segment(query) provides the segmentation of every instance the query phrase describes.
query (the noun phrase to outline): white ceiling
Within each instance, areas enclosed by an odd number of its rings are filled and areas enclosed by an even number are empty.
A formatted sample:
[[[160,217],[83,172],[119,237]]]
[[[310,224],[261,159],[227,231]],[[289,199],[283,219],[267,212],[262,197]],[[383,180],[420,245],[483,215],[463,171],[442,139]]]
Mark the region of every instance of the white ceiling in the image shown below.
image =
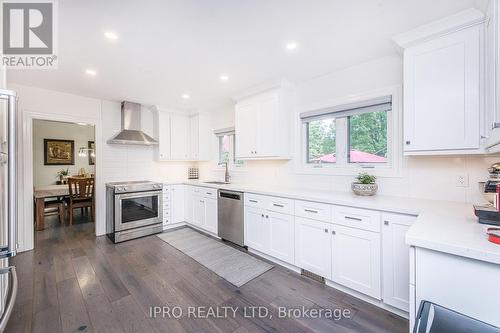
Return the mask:
[[[208,108],[227,103],[232,95],[250,86],[284,77],[293,80],[306,80],[345,67],[390,54],[396,52],[390,38],[396,34],[472,6],[484,9],[487,0],[246,0],[151,0],[147,1],[117,0],[61,0],[59,4],[59,68],[55,70],[9,70],[8,81],[87,96],[112,100],[129,100],[147,104],[155,104],[185,109]],[[106,31],[115,31],[120,38],[112,43],[102,35]],[[298,48],[291,53],[283,46],[291,40],[298,42]],[[94,78],[84,73],[87,68],[95,69],[98,73]],[[229,75],[229,82],[223,83],[219,78],[222,73]],[[180,98],[185,92],[192,97],[187,101]]]

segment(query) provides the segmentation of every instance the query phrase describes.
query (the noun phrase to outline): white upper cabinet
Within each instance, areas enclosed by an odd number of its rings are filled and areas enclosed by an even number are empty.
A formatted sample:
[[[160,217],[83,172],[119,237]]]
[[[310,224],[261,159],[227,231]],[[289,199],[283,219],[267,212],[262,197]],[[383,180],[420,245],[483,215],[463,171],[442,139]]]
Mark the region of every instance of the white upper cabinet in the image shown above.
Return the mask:
[[[482,121],[484,113],[484,87],[482,81],[484,77],[484,14],[474,9],[470,9],[419,28],[393,38],[404,50],[404,150],[407,155],[420,154],[479,153],[483,152],[481,138],[484,133],[484,125]]]
[[[183,115],[177,115],[173,114],[170,116],[171,136],[171,160],[185,160],[189,159],[189,118]]]
[[[498,0],[493,1],[489,1],[489,6],[487,12],[486,39],[486,108],[487,112],[486,117],[487,122],[488,138],[487,147],[491,153],[496,153],[500,151],[500,4]]]
[[[156,130],[157,132],[155,136],[158,138],[157,159],[160,160],[168,160],[171,158],[170,151],[171,146],[170,135],[170,114],[165,112],[156,112],[155,114]]]
[[[196,115],[189,118],[189,136],[190,134],[189,143],[190,147],[189,148],[189,155],[193,160],[197,160],[199,157],[199,137],[200,139],[199,130],[199,115]]]
[[[199,114],[192,115],[182,114],[174,112],[157,110],[156,124],[155,124],[157,131],[156,135],[159,142],[157,149],[157,159],[161,161],[178,160],[188,160],[192,161],[209,160],[210,140],[208,127],[207,116]]]
[[[262,93],[255,93],[250,97],[246,97],[239,100],[235,107],[236,158],[240,159],[290,159],[290,120],[292,113],[290,106],[291,93],[289,88],[283,86],[281,87],[272,89]]]

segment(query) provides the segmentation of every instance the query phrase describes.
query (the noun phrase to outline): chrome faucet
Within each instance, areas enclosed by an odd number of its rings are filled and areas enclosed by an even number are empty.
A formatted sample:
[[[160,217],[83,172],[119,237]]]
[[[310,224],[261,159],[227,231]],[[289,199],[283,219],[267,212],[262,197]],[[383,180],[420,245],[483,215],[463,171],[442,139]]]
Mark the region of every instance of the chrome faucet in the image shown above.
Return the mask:
[[[230,177],[228,169],[228,164],[226,161],[225,166],[225,176],[224,181],[227,183],[229,183]]]

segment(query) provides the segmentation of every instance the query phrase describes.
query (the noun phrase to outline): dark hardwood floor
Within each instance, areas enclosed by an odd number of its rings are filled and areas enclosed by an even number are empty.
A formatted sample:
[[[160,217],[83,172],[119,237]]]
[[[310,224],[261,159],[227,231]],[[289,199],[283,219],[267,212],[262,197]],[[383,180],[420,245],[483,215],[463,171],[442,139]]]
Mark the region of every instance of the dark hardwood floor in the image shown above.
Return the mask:
[[[47,230],[35,233],[35,250],[19,254],[11,262],[17,266],[19,278],[19,291],[15,307],[6,332],[238,332],[408,332],[408,321],[355,298],[278,266],[241,287],[237,288],[155,236],[147,237],[115,245],[105,237],[94,237],[94,224],[85,222],[85,217],[76,217],[74,226],[60,226],[55,219],[47,218]],[[225,319],[220,318],[198,319],[183,317],[179,319],[150,318],[150,306],[181,306],[185,315],[189,306],[224,306],[239,307],[236,316]],[[339,320],[327,319],[278,319],[278,309],[281,305],[288,308],[347,309],[351,310],[351,317]],[[243,313],[244,306],[248,309],[253,306],[263,306],[270,310],[274,318],[250,318]]]

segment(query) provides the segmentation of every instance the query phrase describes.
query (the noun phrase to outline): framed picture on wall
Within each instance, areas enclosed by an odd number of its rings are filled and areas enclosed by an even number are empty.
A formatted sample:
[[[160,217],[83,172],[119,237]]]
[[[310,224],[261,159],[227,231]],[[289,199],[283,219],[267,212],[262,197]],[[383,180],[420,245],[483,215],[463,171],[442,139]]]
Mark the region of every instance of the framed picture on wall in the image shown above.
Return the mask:
[[[45,139],[44,139],[44,165],[74,165],[74,140]]]
[[[89,166],[90,165],[95,165],[95,142],[93,141],[88,141],[88,149],[92,149],[93,150],[89,150],[88,157]]]

